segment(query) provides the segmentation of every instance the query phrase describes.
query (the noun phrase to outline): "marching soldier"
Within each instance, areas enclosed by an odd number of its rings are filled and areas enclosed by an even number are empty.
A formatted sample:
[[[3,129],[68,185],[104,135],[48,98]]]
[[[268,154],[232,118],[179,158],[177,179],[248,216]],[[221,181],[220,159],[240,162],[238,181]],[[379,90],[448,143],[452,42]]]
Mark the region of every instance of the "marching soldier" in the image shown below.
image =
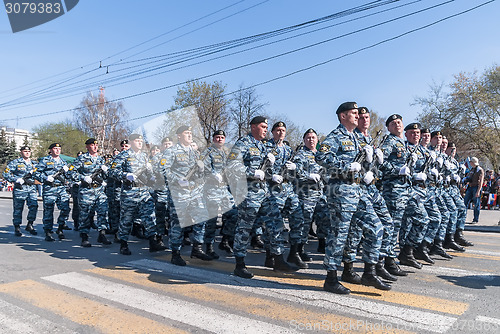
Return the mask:
[[[65,161],[60,158],[62,146],[58,143],[52,143],[49,147],[49,155],[40,159],[35,174],[35,178],[43,184],[43,226],[45,233],[45,240],[50,242],[55,240],[53,236],[53,218],[54,207],[56,203],[60,213],[57,220],[58,224],[57,234],[59,239],[65,239],[63,231],[64,227],[69,215],[70,210],[69,201],[69,195],[66,188],[68,167]]]
[[[143,139],[141,135],[137,134],[130,134],[129,139],[130,149],[123,151],[115,157],[111,167],[110,172],[114,178],[122,181],[122,187],[120,197],[120,203],[121,209],[118,235],[121,244],[120,249],[120,253],[124,255],[131,255],[128,245],[128,240],[134,220],[139,218],[144,225],[146,230],[146,236],[149,240],[149,252],[161,251],[167,249],[157,241],[156,234],[156,226],[154,212],[154,201],[151,195],[149,185],[152,175],[152,167],[149,162],[146,153],[142,151],[143,143]]]
[[[77,157],[69,168],[74,181],[79,183],[78,200],[80,209],[79,226],[80,236],[82,240],[81,247],[91,247],[88,236],[95,211],[97,214],[97,227],[99,234],[97,242],[106,245],[112,244],[107,239],[105,235],[107,229],[109,229],[107,218],[108,208],[107,197],[105,193],[105,181],[108,168],[103,157],[98,155],[98,141],[94,138],[89,138],[85,143],[87,152]]]
[[[13,223],[16,236],[23,236],[20,227],[22,220],[22,214],[25,201],[28,208],[27,223],[25,230],[33,235],[37,235],[37,232],[33,226],[34,221],[35,221],[38,208],[37,197],[37,190],[34,181],[34,173],[36,169],[36,164],[31,159],[31,149],[27,146],[20,147],[20,157],[8,163],[3,173],[3,178],[9,182],[15,183],[12,196],[13,200]]]

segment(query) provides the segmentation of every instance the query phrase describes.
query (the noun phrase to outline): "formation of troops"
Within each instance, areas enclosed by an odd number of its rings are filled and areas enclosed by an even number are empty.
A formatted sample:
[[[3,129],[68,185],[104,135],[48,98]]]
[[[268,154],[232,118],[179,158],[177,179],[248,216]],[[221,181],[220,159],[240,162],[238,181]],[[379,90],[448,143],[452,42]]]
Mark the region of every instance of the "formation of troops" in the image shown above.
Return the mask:
[[[381,130],[373,139],[370,135],[370,112],[354,102],[344,102],[336,112],[340,124],[319,145],[316,130],[308,129],[303,136],[303,143],[293,150],[286,140],[286,123],[277,121],[271,128],[271,139],[267,140],[268,124],[266,117],[258,116],[251,119],[249,135],[239,138],[228,152],[224,146],[226,135],[222,130],[214,131],[212,144],[200,153],[193,144],[192,130],[188,125],[176,129],[177,143],[167,138],[147,152],[141,135],[133,134],[121,143],[122,150],[112,157],[99,156],[99,143],[92,137],[85,142],[87,151],[68,164],[60,157],[61,145],[55,142],[49,146],[49,154],[36,162],[31,160],[31,149],[26,146],[20,148],[20,158],[9,163],[3,174],[4,179],[15,184],[13,195],[13,223],[16,236],[21,236],[22,213],[25,202],[28,208],[26,232],[37,235],[34,225],[38,206],[36,183],[43,186],[43,228],[46,242],[65,238],[72,195],[74,228],[80,233],[82,247],[91,247],[88,234],[95,228],[98,233],[97,242],[106,245],[113,244],[106,235],[112,235],[120,247],[120,254],[131,255],[128,242],[130,235],[149,240],[149,252],[158,252],[170,248],[172,253],[171,263],[181,266],[187,265],[180,252],[183,245],[192,244],[191,257],[209,261],[219,258],[215,246],[218,216],[222,215],[220,250],[235,257],[234,275],[250,279],[254,276],[244,263],[250,246],[266,249],[264,265],[278,271],[291,272],[307,268],[312,258],[305,250],[310,234],[317,234],[319,253],[324,253],[324,267],[327,272],[323,290],[339,294],[351,293],[338,281],[337,270],[343,264],[342,281],[390,291],[391,283],[408,274],[399,265],[422,269],[421,261],[434,265],[433,255],[452,260],[446,249],[462,252],[472,244],[462,236],[467,212],[459,190],[467,168],[455,159],[456,148],[438,131],[431,132],[415,122],[404,126],[401,115],[391,115],[386,122],[388,134],[381,136]],[[363,275],[357,275],[353,265],[359,251],[364,265]],[[54,228],[54,208],[56,203],[60,212]],[[285,245],[290,247],[285,258]]]

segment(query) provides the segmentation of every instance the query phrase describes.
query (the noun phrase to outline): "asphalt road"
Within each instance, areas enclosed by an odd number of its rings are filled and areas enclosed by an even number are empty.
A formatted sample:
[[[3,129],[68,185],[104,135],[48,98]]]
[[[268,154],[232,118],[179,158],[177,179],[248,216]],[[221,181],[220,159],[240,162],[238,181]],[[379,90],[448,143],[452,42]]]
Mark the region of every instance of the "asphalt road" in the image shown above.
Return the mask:
[[[464,253],[452,253],[456,257],[451,261],[437,260],[435,265],[418,270],[402,267],[410,272],[408,277],[400,278],[391,291],[381,291],[368,287],[346,284],[352,291],[352,295],[340,296],[321,291],[325,273],[322,267],[322,256],[315,253],[316,241],[312,239],[308,247],[314,258],[309,269],[292,274],[282,274],[263,267],[264,254],[259,250],[251,250],[246,262],[256,275],[251,281],[233,276],[234,258],[223,256],[218,261],[204,262],[189,258],[189,247],[182,249],[183,256],[188,262],[187,268],[170,265],[170,251],[149,254],[147,242],[132,238],[130,247],[133,254],[129,257],[118,254],[118,245],[102,246],[95,243],[97,232],[91,232],[92,247],[88,249],[81,248],[78,232],[67,230],[65,240],[47,243],[42,236],[41,210],[36,223],[38,237],[27,234],[21,237],[14,236],[11,220],[11,200],[0,199],[0,298],[0,333],[160,333],[175,332],[276,333],[326,331],[341,333],[365,332],[386,333],[500,333],[500,315],[498,308],[500,297],[500,233],[466,231],[466,237],[476,244]],[[355,263],[356,270],[362,272],[362,263]]]

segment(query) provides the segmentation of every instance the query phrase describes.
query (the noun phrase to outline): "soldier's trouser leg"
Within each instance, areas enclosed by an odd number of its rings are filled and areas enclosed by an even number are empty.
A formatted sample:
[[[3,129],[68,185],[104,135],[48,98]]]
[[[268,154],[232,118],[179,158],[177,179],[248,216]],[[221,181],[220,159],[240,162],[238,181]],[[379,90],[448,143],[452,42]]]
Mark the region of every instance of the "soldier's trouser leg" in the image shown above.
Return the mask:
[[[234,238],[235,231],[237,219],[238,219],[238,213],[237,209],[234,207],[229,210],[223,213],[222,218],[223,221],[222,234],[231,238],[231,239]]]
[[[154,199],[150,194],[148,190],[141,189],[141,199],[139,203],[139,216],[142,223],[145,229],[145,237],[148,238],[152,236],[156,235],[157,231],[155,216],[154,207]]]
[[[443,198],[447,206],[450,217],[447,224],[446,229],[446,234],[454,234],[456,228],[458,216],[458,210],[455,204],[454,200],[449,194],[448,188],[443,191]]]
[[[206,206],[208,213],[208,217],[211,217],[206,221],[205,230],[204,243],[209,244],[214,242],[216,233],[217,226],[217,222],[219,210],[219,202],[208,198],[208,195],[205,200],[206,200]]]
[[[22,217],[24,206],[25,201],[27,201],[27,197],[26,194],[20,194],[17,192],[12,193],[13,199],[13,225],[16,226],[20,226],[22,222]]]
[[[403,216],[409,197],[409,191],[408,187],[404,187],[400,188],[395,187],[391,189],[384,188],[383,193],[384,200],[386,201],[387,207],[392,218],[394,227],[392,233],[390,237],[390,241],[387,252],[389,257],[394,258],[396,257],[395,249],[397,245],[398,239],[398,235],[401,227]]]
[[[260,209],[261,214],[265,215],[264,218],[264,223],[266,234],[267,235],[269,248],[272,255],[279,255],[283,254],[284,250],[284,240],[283,235],[284,223],[280,211],[278,207],[274,205],[270,198],[265,198]]]
[[[301,237],[300,239],[302,244],[306,244],[308,240],[308,233],[311,227],[314,213],[316,205],[320,199],[319,195],[313,195],[302,198],[301,202],[303,214],[303,218],[304,222],[301,233]]]
[[[107,198],[104,192],[100,192],[96,200],[96,207],[95,211],[97,214],[97,221],[98,231],[109,229],[108,218],[108,203]]]
[[[45,232],[52,231],[53,227],[53,219],[54,208],[56,200],[56,196],[52,192],[48,193],[47,193],[44,188],[43,203],[43,228]]]
[[[107,191],[108,197],[108,216],[110,229],[116,231],[118,230],[120,222],[120,193],[115,189],[117,188],[111,188]]]
[[[183,230],[181,226],[180,227],[180,223],[175,206],[171,206],[170,211],[170,219],[169,236],[170,246],[173,252],[174,251],[180,251],[180,250],[182,246],[183,234]]]
[[[70,202],[70,197],[64,186],[60,186],[62,187],[58,187],[58,191],[56,202],[57,206],[60,211],[57,222],[58,222],[58,225],[63,225],[67,222],[69,215],[70,211],[69,200]]]
[[[135,199],[133,194],[125,194],[125,192],[121,194],[120,208],[121,206],[120,218],[120,222],[119,226],[118,235],[119,239],[124,241],[128,241],[129,237],[132,227],[134,221],[138,215],[139,211],[139,199]]]
[[[80,212],[79,197],[78,188],[75,189],[73,186],[71,189],[71,196],[73,201],[72,206],[71,213],[73,222],[79,225]]]
[[[384,257],[388,255],[388,250],[390,246],[390,242],[393,231],[393,223],[392,218],[387,208],[386,202],[379,191],[378,191],[373,184],[373,187],[370,191],[371,196],[372,200],[372,205],[375,212],[382,224],[383,228],[383,234],[381,244],[379,257]]]
[[[301,206],[297,195],[293,193],[293,195],[289,197],[287,201],[283,210],[288,213],[289,221],[288,219],[290,229],[289,236],[289,240],[291,244],[300,244],[303,230],[304,222],[304,218]]]
[[[327,186],[332,188],[327,191],[334,196],[328,196],[328,205],[331,215],[331,222],[326,241],[326,247],[324,261],[323,260],[324,268],[328,271],[335,271],[341,263],[343,257],[343,253],[352,217],[357,207],[359,201],[360,195],[359,185],[351,184],[340,183],[336,184],[330,184]]]
[[[430,221],[424,206],[424,200],[426,197],[426,191],[420,188],[414,190],[414,194],[409,200],[404,214],[407,226],[404,231],[404,236],[402,228],[400,232],[400,247],[407,245],[417,248],[424,239],[424,230]]]
[[[316,233],[318,238],[326,239],[331,222],[331,215],[329,211],[328,204],[325,196],[323,195],[319,200],[316,205],[315,210],[313,216],[313,220],[317,227]],[[306,231],[307,234],[310,231]]]
[[[433,242],[439,228],[441,220],[441,214],[438,207],[436,203],[435,196],[434,192],[428,195],[426,201],[424,202],[424,206],[428,215],[429,219],[429,223],[425,231],[424,238],[425,241],[430,244]]]
[[[28,194],[27,201],[28,210],[27,219],[29,221],[35,221],[36,219],[38,208],[37,194],[36,191],[32,191]]]
[[[449,231],[447,232],[450,233],[455,233],[456,229],[463,230],[464,230],[466,218],[467,211],[462,197],[461,196],[458,188],[454,186],[453,186],[450,191],[450,197],[452,198],[457,209],[457,222],[455,226],[451,226]]]
[[[78,200],[79,206],[79,212],[80,214],[77,220],[79,223],[79,232],[85,234],[89,234],[90,227],[91,223],[91,213],[95,208],[95,196],[90,193],[90,189],[81,189]]]
[[[250,242],[250,234],[252,230],[253,224],[257,218],[260,207],[256,207],[248,205],[246,198],[238,207],[238,218],[235,230],[234,243],[233,250],[235,257],[245,257],[247,252],[248,247]]]
[[[439,192],[438,190],[436,198],[436,203],[441,214],[441,221],[439,227],[435,236],[434,239],[437,239],[441,241],[444,241],[449,220],[450,220],[450,213],[446,204],[443,198],[440,194],[440,190]]]

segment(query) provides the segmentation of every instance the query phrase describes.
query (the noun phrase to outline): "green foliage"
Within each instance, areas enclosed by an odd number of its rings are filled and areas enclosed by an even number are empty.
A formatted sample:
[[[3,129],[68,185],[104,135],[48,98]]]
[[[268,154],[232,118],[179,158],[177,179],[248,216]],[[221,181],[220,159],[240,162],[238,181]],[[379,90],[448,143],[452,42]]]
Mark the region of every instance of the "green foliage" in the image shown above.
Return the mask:
[[[34,152],[34,156],[41,157],[47,155],[49,145],[56,142],[60,143],[62,147],[62,154],[75,157],[78,151],[85,151],[85,142],[88,136],[69,122],[52,123],[46,123],[36,127],[32,130],[37,136],[39,143],[38,147],[32,148]]]

